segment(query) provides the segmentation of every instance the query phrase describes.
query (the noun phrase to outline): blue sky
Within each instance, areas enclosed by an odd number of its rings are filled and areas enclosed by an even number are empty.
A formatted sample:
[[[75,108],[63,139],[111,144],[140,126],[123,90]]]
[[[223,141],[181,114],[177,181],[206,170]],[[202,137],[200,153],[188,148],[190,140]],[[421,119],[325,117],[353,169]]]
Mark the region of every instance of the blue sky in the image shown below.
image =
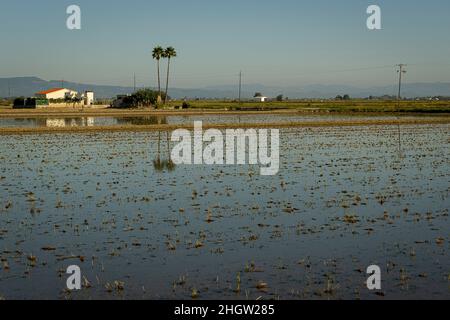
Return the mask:
[[[47,80],[58,79],[99,84],[132,85],[133,73],[137,75],[138,86],[152,86],[156,84],[155,65],[151,58],[152,46],[175,46],[179,55],[174,61],[172,86],[188,88],[236,83],[239,70],[243,71],[245,83],[258,83],[275,86],[300,86],[310,84],[340,84],[366,86],[393,84],[397,76],[393,65],[399,63],[409,64],[406,82],[450,82],[450,0],[398,0],[380,1],[350,0],[341,1],[331,0],[279,0],[275,1],[257,0],[173,0],[169,1],[135,0],[122,1],[114,0],[43,0],[39,1],[1,0],[0,23],[0,77],[23,76],[38,76]],[[80,5],[82,12],[82,30],[72,32],[66,28],[66,7],[72,4]],[[378,4],[382,10],[382,31],[369,31],[366,27],[366,8],[371,4]]]

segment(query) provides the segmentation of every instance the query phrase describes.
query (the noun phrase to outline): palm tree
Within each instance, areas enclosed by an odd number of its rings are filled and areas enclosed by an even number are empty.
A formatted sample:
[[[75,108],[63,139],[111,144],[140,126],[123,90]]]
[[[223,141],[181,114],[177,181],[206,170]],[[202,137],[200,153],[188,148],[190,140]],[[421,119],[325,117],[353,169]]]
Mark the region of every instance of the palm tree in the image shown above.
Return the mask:
[[[158,99],[158,103],[161,99],[161,92],[160,73],[160,59],[164,57],[165,52],[163,48],[160,46],[158,46],[153,49],[152,56],[157,62],[157,67],[158,85],[158,95],[159,93]]]
[[[168,59],[167,70],[166,87],[164,100],[164,104],[166,103],[168,94],[169,73],[170,71],[170,62],[171,58],[173,58],[177,56],[176,50],[172,47],[169,47],[164,50],[163,58],[167,58]]]

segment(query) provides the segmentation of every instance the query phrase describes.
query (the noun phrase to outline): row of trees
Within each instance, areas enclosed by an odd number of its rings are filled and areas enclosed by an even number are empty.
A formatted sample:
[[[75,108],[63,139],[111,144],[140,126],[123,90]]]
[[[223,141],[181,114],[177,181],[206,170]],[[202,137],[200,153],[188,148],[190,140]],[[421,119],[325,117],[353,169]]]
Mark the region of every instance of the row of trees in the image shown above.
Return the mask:
[[[336,96],[335,100],[349,100],[351,99],[349,95],[347,94],[346,94],[342,96],[340,95]]]
[[[135,92],[131,95],[126,97],[123,102],[124,102],[123,107],[147,107],[152,105],[157,106],[162,97],[165,102],[166,98],[166,94],[162,93],[149,89],[142,89]]]
[[[176,50],[172,47],[168,47],[165,49],[160,46],[158,46],[153,49],[152,55],[153,59],[155,59],[157,63],[157,67],[158,89],[158,93],[159,95],[157,100],[158,104],[160,102],[162,97],[161,93],[161,89],[160,66],[160,60],[163,59],[167,59],[167,66],[166,85],[164,97],[164,103],[165,105],[167,100],[168,94],[168,89],[170,69],[170,63],[171,59],[177,56],[177,54]]]

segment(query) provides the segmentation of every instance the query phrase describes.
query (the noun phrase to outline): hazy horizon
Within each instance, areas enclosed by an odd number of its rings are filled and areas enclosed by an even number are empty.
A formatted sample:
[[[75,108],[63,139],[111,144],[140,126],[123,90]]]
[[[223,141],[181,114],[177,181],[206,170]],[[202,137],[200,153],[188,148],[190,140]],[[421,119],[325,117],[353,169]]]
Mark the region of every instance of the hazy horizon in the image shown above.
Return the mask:
[[[321,86],[328,86],[332,87],[336,86],[349,87],[363,89],[382,87],[388,87],[392,85],[396,91],[398,87],[398,78],[393,84],[390,83],[378,85],[364,85],[356,83],[357,84],[333,83],[332,84],[326,83],[306,83],[299,85],[274,85],[255,82],[249,83],[242,83],[242,88],[252,88],[259,86],[269,88],[283,88],[290,89],[310,87]],[[25,75],[21,76],[0,77],[0,80],[15,79],[27,79],[36,78],[48,82],[56,82],[71,83],[83,85],[104,86],[118,87],[133,88],[133,83],[117,84],[111,84],[99,82],[91,82],[73,81],[70,79],[49,79],[36,75]],[[236,90],[238,89],[238,84],[229,82],[231,83],[215,84],[207,84],[195,87],[181,87],[171,86],[172,89],[222,89],[226,88]],[[432,85],[439,84],[450,84],[450,80],[448,81],[436,81],[404,82],[404,85],[411,84],[428,84]],[[136,88],[157,88],[157,84],[145,85],[147,84],[141,84]]]
[[[237,82],[238,72],[242,70],[244,84],[258,84],[277,87],[299,87],[312,84],[333,85],[337,84],[363,87],[395,85],[397,76],[394,64],[409,63],[405,83],[450,82],[450,62],[446,59],[450,54],[450,45],[447,34],[450,24],[446,16],[450,9],[450,2],[440,0],[424,1],[371,1],[351,0],[341,4],[334,1],[296,1],[286,0],[274,2],[262,1],[190,1],[152,2],[137,0],[125,3],[116,1],[51,1],[42,2],[4,2],[0,14],[0,40],[8,45],[2,48],[0,78],[34,76],[48,80],[63,79],[73,82],[131,87],[135,73],[138,86],[156,86],[156,66],[151,57],[151,49],[156,45],[175,46],[179,55],[172,64],[171,88],[200,88],[212,86],[232,85]],[[369,31],[366,27],[366,7],[371,4],[378,4],[382,10],[382,31]],[[82,12],[82,30],[71,31],[66,28],[66,7],[72,4],[80,5]],[[165,62],[162,67],[165,74]]]

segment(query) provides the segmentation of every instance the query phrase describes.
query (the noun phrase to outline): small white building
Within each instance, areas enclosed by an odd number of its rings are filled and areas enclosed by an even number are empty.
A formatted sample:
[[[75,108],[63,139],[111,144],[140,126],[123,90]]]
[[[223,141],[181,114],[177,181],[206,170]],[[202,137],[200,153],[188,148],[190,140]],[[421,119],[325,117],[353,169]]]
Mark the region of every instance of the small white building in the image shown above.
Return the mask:
[[[254,97],[255,100],[259,102],[266,102],[268,101],[268,97],[262,96],[258,96]]]
[[[86,91],[84,95],[84,105],[87,106],[91,106],[93,104],[94,100],[94,92],[90,91]]]
[[[73,98],[78,96],[78,92],[69,89],[63,88],[55,88],[36,93],[35,96],[38,98],[47,99],[51,100],[52,99],[58,99]]]

